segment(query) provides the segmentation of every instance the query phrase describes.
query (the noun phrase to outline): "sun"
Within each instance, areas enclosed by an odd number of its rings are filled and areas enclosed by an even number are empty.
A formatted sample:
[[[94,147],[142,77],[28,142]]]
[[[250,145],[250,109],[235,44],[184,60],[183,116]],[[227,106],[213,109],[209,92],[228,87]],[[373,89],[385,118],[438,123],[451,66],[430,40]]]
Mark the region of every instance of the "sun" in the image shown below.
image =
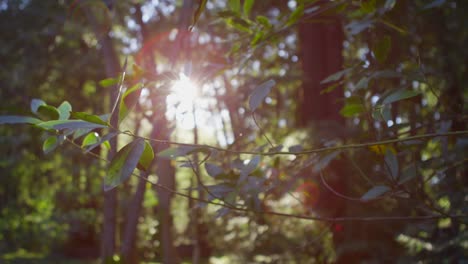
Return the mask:
[[[196,116],[199,115],[197,109],[199,106],[199,102],[202,98],[199,87],[188,77],[184,74],[180,72],[179,79],[173,80],[172,84],[170,88],[170,92],[166,99],[166,102],[168,107],[166,113],[167,119],[177,120],[177,124],[184,129],[193,129],[195,125]]]
[[[172,85],[171,92],[176,98],[183,107],[188,106],[193,106],[198,98],[199,94],[198,88],[197,87],[193,81],[183,73],[179,73],[179,79],[175,80]]]

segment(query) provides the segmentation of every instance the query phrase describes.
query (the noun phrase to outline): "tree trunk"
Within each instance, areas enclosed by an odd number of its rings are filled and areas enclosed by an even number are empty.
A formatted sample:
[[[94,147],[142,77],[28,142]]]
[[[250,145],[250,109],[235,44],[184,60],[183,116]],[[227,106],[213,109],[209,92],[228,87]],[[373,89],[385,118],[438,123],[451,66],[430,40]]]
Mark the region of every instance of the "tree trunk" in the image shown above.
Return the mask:
[[[117,204],[117,192],[115,188],[109,191],[104,193],[103,214],[103,226],[101,238],[101,257],[104,263],[105,262],[112,258],[115,253],[116,229],[116,222],[117,216],[116,212]],[[111,39],[109,35],[109,27],[100,25],[95,16],[92,9],[85,6],[88,19],[93,28],[95,35],[99,42],[104,59],[106,72],[107,76],[113,78],[117,77],[121,71],[120,64]],[[110,89],[110,111],[112,111],[113,103],[118,99],[119,87],[115,86]],[[113,137],[110,141],[111,148],[108,153],[108,160],[111,160],[117,151],[117,137]],[[111,126],[118,127],[118,115],[112,115],[110,122]],[[114,111],[118,112],[120,110],[116,109]]]

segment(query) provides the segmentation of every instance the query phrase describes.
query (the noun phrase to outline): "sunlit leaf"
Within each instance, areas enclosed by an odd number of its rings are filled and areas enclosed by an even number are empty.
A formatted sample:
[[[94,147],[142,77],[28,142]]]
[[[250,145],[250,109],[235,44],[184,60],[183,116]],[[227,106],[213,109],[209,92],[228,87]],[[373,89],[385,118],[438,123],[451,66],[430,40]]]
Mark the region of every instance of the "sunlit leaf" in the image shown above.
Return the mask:
[[[286,23],[287,26],[291,26],[294,24],[303,16],[304,12],[304,4],[299,4],[296,8],[291,14]]]
[[[84,147],[98,143],[100,140],[98,133],[94,132],[91,132],[84,138],[81,146]]]
[[[241,7],[240,0],[228,0],[228,5],[230,9],[231,10],[236,13],[240,13],[241,9]]]
[[[256,87],[250,96],[249,102],[249,106],[251,111],[255,111],[260,105],[266,97],[270,92],[272,88],[275,84],[276,82],[273,80],[269,80]]]
[[[110,145],[108,141],[112,138],[118,135],[120,133],[118,132],[110,132],[110,133],[100,138],[99,141],[94,144],[90,145],[86,148],[85,153],[87,153],[91,151],[100,145],[103,144],[109,149],[110,149]]]
[[[386,151],[391,151],[394,155],[396,154],[396,150],[390,145],[373,145],[369,147],[370,150],[375,153],[379,155],[383,155],[388,152]]]
[[[68,101],[64,101],[57,109],[59,113],[59,120],[67,120],[70,116],[70,112],[72,111],[72,107],[70,103]]]
[[[141,156],[138,164],[138,168],[143,169],[141,170],[147,171],[149,170],[152,162],[155,156],[154,153],[153,149],[151,145],[151,144],[146,141],[145,142],[145,146],[143,152]]]
[[[0,125],[3,124],[37,124],[42,122],[42,120],[35,118],[27,116],[0,116]]]
[[[99,85],[103,87],[108,87],[113,86],[118,84],[120,80],[120,78],[106,78],[108,79],[104,79],[100,81],[99,80]]]
[[[102,120],[99,116],[90,114],[83,112],[71,112],[71,117],[77,119],[82,120],[87,122],[101,125],[105,126],[109,126],[109,125],[106,121]]]
[[[145,148],[145,141],[141,139],[137,139],[130,143],[117,152],[113,158],[109,166],[106,177],[104,179],[104,191],[109,191],[128,179],[131,175],[136,167]]]
[[[355,115],[363,113],[366,110],[364,105],[359,103],[360,104],[347,104],[340,110],[340,114],[345,117],[351,117]]]
[[[42,148],[43,152],[46,154],[47,154],[54,150],[58,145],[58,141],[57,136],[49,136],[44,142]]]
[[[98,128],[102,128],[106,127],[106,126],[88,122],[80,120],[52,120],[54,121],[50,121],[38,123],[36,125],[44,129],[55,129],[59,130],[66,129],[83,129],[92,128],[90,129]]]
[[[379,186],[375,186],[372,188],[361,197],[361,200],[364,201],[369,201],[378,198],[392,189],[386,186],[381,185]]]
[[[136,104],[137,103],[141,93],[141,88],[143,88],[143,84],[141,83],[137,83],[125,91],[125,92],[122,96],[120,101],[119,114],[119,123],[127,116],[129,112]]]
[[[268,18],[264,16],[259,15],[259,16],[256,17],[256,21],[260,24],[266,28],[270,28],[273,26],[270,23]]]
[[[244,0],[243,9],[244,15],[247,17],[249,17],[249,15],[254,3],[254,0]]]

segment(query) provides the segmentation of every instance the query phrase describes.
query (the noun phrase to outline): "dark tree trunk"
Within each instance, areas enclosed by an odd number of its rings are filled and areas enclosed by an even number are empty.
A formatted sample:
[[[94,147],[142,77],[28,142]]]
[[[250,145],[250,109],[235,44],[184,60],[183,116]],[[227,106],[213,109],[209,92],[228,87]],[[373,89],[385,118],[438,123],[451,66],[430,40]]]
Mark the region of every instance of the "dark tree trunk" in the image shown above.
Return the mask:
[[[101,240],[101,255],[103,262],[104,262],[113,257],[115,253],[116,233],[116,222],[117,216],[116,212],[117,204],[117,193],[116,189],[114,189],[104,193],[103,214],[103,226]],[[93,8],[87,8],[86,12],[87,16],[101,47],[101,51],[103,55],[107,77],[114,78],[118,76],[121,71],[120,64],[111,39],[109,35],[109,25],[100,25],[93,12]],[[113,137],[110,141],[111,148],[108,154],[108,159],[111,160],[117,151],[117,137]],[[110,91],[110,106],[112,109],[114,103],[117,99],[119,91],[119,87],[115,86]],[[111,126],[118,127],[118,115],[112,115],[110,122]],[[115,109],[117,114],[119,110]]]

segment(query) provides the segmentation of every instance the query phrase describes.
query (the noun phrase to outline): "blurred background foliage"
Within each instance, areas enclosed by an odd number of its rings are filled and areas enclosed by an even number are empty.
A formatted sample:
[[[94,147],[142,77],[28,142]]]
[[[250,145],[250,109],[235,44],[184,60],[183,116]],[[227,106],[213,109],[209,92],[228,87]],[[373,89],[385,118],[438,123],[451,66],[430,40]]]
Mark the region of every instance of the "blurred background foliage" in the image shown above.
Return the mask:
[[[237,211],[206,204],[175,194],[169,200],[171,220],[163,223],[161,212],[165,207],[157,188],[134,177],[117,188],[116,249],[108,262],[137,263],[414,263],[465,263],[468,259],[466,152],[468,26],[466,1],[374,0],[349,1],[275,0],[178,1],[160,0],[97,1],[48,1],[0,0],[0,99],[0,114],[31,115],[29,106],[32,99],[40,98],[55,108],[67,100],[78,111],[100,115],[111,112],[111,88],[100,80],[119,77],[106,73],[105,37],[109,38],[120,68],[127,61],[125,88],[141,82],[144,86],[133,112],[122,123],[121,130],[132,130],[138,135],[161,138],[167,135],[173,141],[217,146],[235,151],[279,151],[300,152],[304,150],[455,131],[466,131],[457,135],[433,137],[305,155],[265,156],[212,152],[208,162],[191,170],[184,158],[170,161],[175,168],[173,189],[199,198],[239,205],[248,211]],[[99,263],[104,201],[102,186],[107,164],[68,143],[45,155],[41,144],[49,134],[36,127],[1,125],[0,130],[0,259],[4,263]],[[352,217],[441,216],[430,220],[320,221],[257,213],[261,211],[329,218]],[[135,230],[137,239],[129,258],[119,249],[126,243],[124,231],[138,193],[143,196]],[[197,84],[199,96],[187,106],[183,98],[189,92],[170,89],[167,83],[178,78],[182,71]],[[254,89],[274,79],[274,85],[255,110],[248,106]],[[91,152],[104,158],[109,150],[103,144]],[[147,180],[161,183],[161,176],[151,170]],[[161,232],[169,228],[172,241],[167,242]],[[119,136],[119,147],[132,138]],[[189,154],[194,161],[204,159],[200,154]],[[105,131],[93,130],[103,137]]]

